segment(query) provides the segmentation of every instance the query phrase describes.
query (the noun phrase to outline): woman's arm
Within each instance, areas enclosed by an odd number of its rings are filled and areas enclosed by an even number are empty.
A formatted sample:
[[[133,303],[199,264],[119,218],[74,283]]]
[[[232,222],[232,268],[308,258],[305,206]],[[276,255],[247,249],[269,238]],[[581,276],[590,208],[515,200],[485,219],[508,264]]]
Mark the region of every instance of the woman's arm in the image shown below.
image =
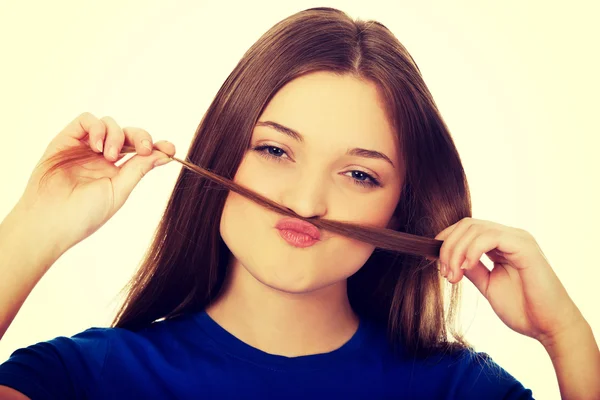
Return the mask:
[[[52,243],[52,233],[44,231],[45,227],[33,218],[27,215],[26,210],[17,205],[6,217],[0,225],[0,339],[1,339],[33,288],[60,255],[60,250]]]
[[[7,400],[29,400],[31,399],[20,392],[19,392],[11,388],[6,386],[0,385],[0,399]]]
[[[581,323],[557,337],[540,339],[540,341],[550,356],[557,376],[562,399],[598,399],[600,395],[600,350],[595,339],[591,328],[585,319],[581,319]]]
[[[570,297],[533,236],[526,231],[493,222],[471,218],[465,218],[438,233],[435,239],[444,240],[440,250],[441,273],[452,283],[456,283],[466,276],[488,300],[493,310],[508,327],[519,333],[538,340],[544,347],[550,356],[557,375],[563,399],[600,399],[600,351],[587,321]],[[491,271],[480,261],[484,254],[495,264]],[[573,268],[573,273],[580,272]]]

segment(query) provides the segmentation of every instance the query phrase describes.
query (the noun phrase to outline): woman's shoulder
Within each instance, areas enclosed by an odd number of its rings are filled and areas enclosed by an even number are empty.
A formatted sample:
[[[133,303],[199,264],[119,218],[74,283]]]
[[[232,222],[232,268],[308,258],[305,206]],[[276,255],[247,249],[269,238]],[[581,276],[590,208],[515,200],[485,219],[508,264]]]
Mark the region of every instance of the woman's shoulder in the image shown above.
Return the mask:
[[[136,330],[114,327],[92,326],[72,335],[62,335],[21,348],[12,353],[10,357],[26,355],[34,353],[47,354],[76,357],[103,362],[109,349],[140,343],[149,344],[161,341],[162,337],[173,335],[174,331],[185,329],[182,325],[183,319],[176,319],[172,321],[166,320],[152,323],[145,327]]]
[[[173,341],[173,335],[186,329],[180,318],[175,321],[167,320],[150,324],[142,329],[132,330],[116,327],[108,327],[94,326],[74,334],[59,336],[14,350],[7,360],[0,364],[0,384],[11,387],[33,398],[47,398],[50,389],[55,394],[54,398],[68,398],[77,397],[76,393],[84,393],[99,381],[107,365],[126,365],[150,350],[168,346]]]
[[[370,323],[373,340],[369,341],[369,352],[372,353],[375,347],[381,350],[383,366],[383,370],[389,372],[389,379],[405,388],[410,388],[415,394],[426,395],[422,398],[436,398],[448,395],[452,398],[471,399],[531,399],[532,394],[531,390],[527,389],[512,375],[495,361],[490,354],[456,343],[447,343],[434,349],[416,351],[398,343],[395,349],[388,341],[385,327],[380,324],[376,325]]]
[[[531,399],[532,393],[530,389],[526,389],[517,379],[495,361],[488,353],[470,348],[457,346],[451,350],[435,352],[433,356],[422,359],[417,364],[415,376],[421,378],[424,385],[434,379],[448,390],[454,390],[456,398],[474,398]]]
[[[109,328],[92,327],[71,336],[58,336],[48,340],[39,342],[14,350],[7,360],[0,365],[0,385],[8,386],[24,394],[30,398],[79,398],[89,385],[96,381],[103,370],[109,349],[109,344],[115,330]]]

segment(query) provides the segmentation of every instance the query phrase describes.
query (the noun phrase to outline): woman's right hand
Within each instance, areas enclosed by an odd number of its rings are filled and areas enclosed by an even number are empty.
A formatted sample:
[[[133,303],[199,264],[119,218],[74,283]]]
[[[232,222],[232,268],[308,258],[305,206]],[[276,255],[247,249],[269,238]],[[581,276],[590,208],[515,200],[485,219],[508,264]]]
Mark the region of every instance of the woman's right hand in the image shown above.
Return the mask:
[[[141,128],[130,127],[121,129],[114,119],[108,116],[99,119],[86,111],[73,120],[51,141],[28,181],[27,187],[16,207],[23,211],[27,218],[32,217],[32,226],[36,226],[43,230],[45,239],[54,241],[51,247],[60,249],[61,254],[96,231],[114,215],[123,205],[134,188],[146,173],[153,169],[155,161],[160,160],[167,163],[175,153],[175,146],[167,141],[153,143],[150,134]],[[40,185],[40,179],[48,169],[49,165],[43,162],[61,150],[73,146],[88,146],[99,155],[95,160],[66,169],[60,169],[47,177],[43,185]],[[118,167],[115,163],[126,155],[119,155],[123,145],[134,146],[137,153]]]

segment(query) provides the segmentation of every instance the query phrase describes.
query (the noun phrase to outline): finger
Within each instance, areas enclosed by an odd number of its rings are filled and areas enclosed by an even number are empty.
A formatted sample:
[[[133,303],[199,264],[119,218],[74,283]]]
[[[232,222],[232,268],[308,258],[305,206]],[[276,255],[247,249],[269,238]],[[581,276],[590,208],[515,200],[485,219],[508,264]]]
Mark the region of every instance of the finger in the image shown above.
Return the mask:
[[[104,154],[107,159],[112,162],[116,162],[121,149],[124,143],[125,137],[123,131],[113,118],[109,116],[101,117],[101,121],[106,125],[107,129],[107,134],[104,143]]]
[[[150,156],[144,156],[137,154],[126,161],[120,166],[117,175],[111,178],[113,183],[115,200],[115,204],[117,208],[121,207],[125,202],[135,187],[148,172],[154,168],[154,162],[159,159],[163,158],[167,158],[160,150],[153,150]]]
[[[449,260],[447,264],[448,270],[447,277],[449,282],[455,283],[461,280],[463,275],[463,271],[461,268],[467,255],[467,251],[471,251],[474,242],[482,233],[482,229],[486,229],[481,225],[475,224],[471,224],[464,230],[449,252],[450,253]]]
[[[88,134],[90,130],[93,125],[98,123],[99,119],[92,114],[88,112],[83,112],[68,124],[65,127],[56,137],[65,136],[76,139],[81,140],[85,138]]]
[[[134,146],[137,154],[146,156],[152,154],[153,145],[152,138],[150,134],[145,130],[141,128],[135,127],[126,127],[122,129],[125,136],[125,140],[124,144]]]
[[[469,279],[480,292],[487,298],[487,294],[491,272],[482,262],[478,260],[475,266],[470,265],[463,271],[465,276]]]
[[[453,268],[456,268],[458,264],[462,265],[464,263],[465,269],[467,269],[472,265],[479,262],[484,253],[491,253],[500,245],[500,241],[503,234],[501,230],[493,228],[485,228],[484,232],[473,230],[478,233],[469,243],[468,247],[460,251],[452,262],[454,263]],[[462,278],[463,269],[461,270],[459,265],[457,272]],[[454,278],[452,283],[458,282],[459,279]]]
[[[452,232],[460,221],[457,222],[447,227],[437,234],[434,239],[437,240],[444,242],[447,238]],[[438,256],[437,258],[433,258],[433,260],[437,260],[438,270],[441,274],[441,269],[442,263],[440,258],[441,252],[441,248],[440,246],[440,251],[438,252]],[[432,260],[432,258],[426,257],[428,260]]]
[[[162,140],[164,141],[159,141],[154,143],[153,146],[153,150],[158,150],[165,155],[165,158],[172,158],[175,154],[176,150],[174,145],[170,142],[166,141]],[[128,149],[127,148],[127,153],[123,149],[127,146],[123,146],[122,149],[122,154],[124,154],[130,153],[132,152]]]
[[[457,222],[449,226],[444,229],[439,233],[438,233],[434,239],[443,241],[447,238],[457,225],[460,221]]]
[[[89,137],[88,141],[91,149],[99,153],[103,153],[104,145],[104,141],[106,137],[107,133],[107,129],[106,124],[101,121],[102,120],[97,119],[89,128]]]
[[[166,141],[162,140],[164,141],[159,141],[154,144],[154,148],[159,150],[164,153],[169,157],[173,157],[176,153],[176,149],[174,144],[170,142]]]
[[[453,250],[456,244],[460,239],[463,235],[466,230],[471,226],[473,222],[468,218],[464,218],[452,226],[454,227],[451,231],[449,228],[445,228],[446,234],[437,236],[446,236],[444,240],[440,249],[440,258],[439,256],[440,263],[445,264],[447,268],[445,271],[441,271],[443,276],[446,277],[450,271],[450,263]]]

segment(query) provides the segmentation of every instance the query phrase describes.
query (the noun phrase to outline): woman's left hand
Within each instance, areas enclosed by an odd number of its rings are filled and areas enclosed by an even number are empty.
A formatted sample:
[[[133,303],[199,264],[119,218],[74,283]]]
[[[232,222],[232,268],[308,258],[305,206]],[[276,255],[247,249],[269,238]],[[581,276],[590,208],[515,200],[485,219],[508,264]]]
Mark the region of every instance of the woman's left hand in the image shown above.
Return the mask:
[[[443,230],[434,238],[443,241],[440,251],[440,266],[446,263],[448,267],[445,273],[442,266],[440,272],[453,284],[459,282],[464,275],[473,283],[489,302],[494,311],[505,324],[515,331],[538,340],[543,344],[579,325],[585,319],[568,294],[548,262],[533,236],[526,231],[492,222],[467,217]],[[484,253],[495,263],[491,272],[480,260]],[[466,265],[461,270],[464,261]]]

